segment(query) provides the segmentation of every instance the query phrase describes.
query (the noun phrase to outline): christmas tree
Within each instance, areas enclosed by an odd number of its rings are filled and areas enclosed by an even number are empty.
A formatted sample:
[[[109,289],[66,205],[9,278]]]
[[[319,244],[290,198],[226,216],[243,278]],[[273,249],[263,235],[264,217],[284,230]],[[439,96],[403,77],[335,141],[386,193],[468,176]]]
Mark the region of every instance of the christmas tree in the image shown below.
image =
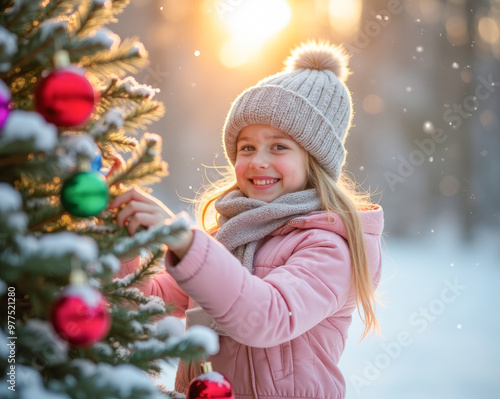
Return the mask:
[[[200,327],[183,332],[175,318],[167,314],[173,309],[157,297],[146,297],[136,286],[161,271],[162,242],[180,237],[190,226],[183,218],[173,218],[171,223],[155,226],[129,237],[126,228],[118,229],[116,225],[117,210],[106,209],[110,199],[131,189],[156,182],[167,173],[167,165],[161,158],[161,139],[157,135],[143,132],[145,126],[163,115],[163,105],[154,99],[157,89],[138,83],[129,73],[135,73],[147,64],[147,52],[137,38],[123,40],[106,28],[128,4],[128,0],[0,0],[0,296],[2,309],[0,319],[0,367],[3,373],[0,383],[1,398],[138,398],[143,399],[169,396],[168,392],[150,377],[160,373],[160,359],[183,358],[200,358],[217,350],[217,341],[214,334]],[[114,278],[126,258],[142,262],[136,272],[122,278]]]

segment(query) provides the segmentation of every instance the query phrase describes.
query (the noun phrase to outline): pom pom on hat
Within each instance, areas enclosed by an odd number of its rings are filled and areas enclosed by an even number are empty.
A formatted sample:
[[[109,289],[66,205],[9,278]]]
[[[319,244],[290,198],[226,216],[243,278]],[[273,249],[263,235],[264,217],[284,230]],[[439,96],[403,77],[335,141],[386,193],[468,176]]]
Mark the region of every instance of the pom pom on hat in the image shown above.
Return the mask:
[[[341,82],[345,82],[350,74],[348,67],[348,56],[342,46],[336,46],[331,44],[327,41],[315,41],[311,40],[293,49],[290,55],[285,62],[285,72],[290,72],[302,69],[329,70],[334,73]]]

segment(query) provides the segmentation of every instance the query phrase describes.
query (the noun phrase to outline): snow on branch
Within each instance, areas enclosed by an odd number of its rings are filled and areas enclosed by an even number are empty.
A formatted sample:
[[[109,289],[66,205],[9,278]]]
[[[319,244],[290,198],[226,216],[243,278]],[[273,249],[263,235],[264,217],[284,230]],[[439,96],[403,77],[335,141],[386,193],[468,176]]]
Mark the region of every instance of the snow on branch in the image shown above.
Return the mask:
[[[87,37],[87,41],[92,44],[99,45],[112,51],[118,48],[120,44],[121,40],[119,36],[110,30],[106,28],[102,28],[93,32]]]
[[[110,0],[93,0],[92,2],[96,5],[97,5],[104,8],[108,8],[112,7],[112,1]]]
[[[61,167],[71,170],[76,168],[79,159],[82,158],[92,160],[98,152],[98,147],[90,136],[86,135],[79,135],[67,134],[61,136],[62,145],[66,151],[58,156],[58,162]]]
[[[96,261],[98,257],[98,247],[95,241],[89,237],[81,236],[68,232],[61,232],[43,236],[38,239],[32,236],[20,237],[15,237],[16,247],[8,248],[4,251],[0,253],[0,262],[4,262],[12,266],[24,267],[32,264],[32,262],[40,263],[49,260],[62,259],[68,256],[74,255],[83,263],[92,263]]]
[[[16,395],[12,396],[18,398],[56,399],[71,399],[70,396],[63,393],[56,392],[45,387],[42,377],[39,372],[34,368],[26,366],[22,364],[16,364]],[[3,392],[7,392],[7,383],[3,381],[0,385],[0,390]]]
[[[3,128],[0,138],[0,154],[6,154],[37,151],[52,152],[55,148],[57,144],[57,129],[53,124],[47,123],[43,116],[35,112],[31,112],[20,110],[13,110],[10,114]]]
[[[184,335],[171,337],[165,342],[168,347],[176,347],[181,349],[193,345],[202,348],[206,354],[211,355],[216,354],[219,350],[219,344],[218,335],[214,331],[207,327],[199,325],[194,325]]]
[[[38,240],[36,247],[31,248],[38,256],[45,257],[62,257],[68,255],[74,255],[84,262],[87,263],[95,262],[98,257],[98,246],[94,240],[85,236],[81,236],[68,232],[61,232],[48,235],[45,235]],[[28,251],[30,249],[28,245]]]
[[[139,305],[139,306],[138,310],[141,312],[145,312],[152,313],[156,314],[164,312],[166,310],[164,301],[160,298],[155,296],[150,296],[147,303]]]
[[[6,71],[10,66],[10,62],[8,62],[11,56],[15,54],[18,50],[17,41],[17,36],[6,29],[2,26],[0,26],[0,71]]]
[[[144,46],[142,42],[141,42],[136,41],[129,50],[128,55],[131,56],[137,56],[141,58],[146,58],[148,57],[148,53]]]
[[[179,318],[172,316],[167,316],[159,321],[156,325],[155,332],[155,336],[181,337],[184,333],[184,325]]]
[[[151,399],[156,398],[163,398],[153,383],[148,375],[141,370],[129,364],[123,364],[116,366],[103,363],[95,364],[89,360],[85,359],[76,359],[71,362],[71,366],[78,368],[80,372],[92,385],[94,390],[104,389],[110,393],[109,397],[126,398],[139,397]]]
[[[121,88],[130,96],[140,96],[152,99],[159,90],[154,88],[151,86],[145,84],[141,84],[136,81],[134,77],[128,75],[125,79],[119,80],[116,84],[116,88],[120,89]]]
[[[161,245],[162,243],[175,242],[180,239],[189,229],[190,225],[186,217],[187,215],[183,214],[175,219],[169,224],[165,224],[161,223],[139,232],[132,237],[124,237],[112,247],[112,251],[115,255],[124,257],[135,248],[148,246],[150,247],[155,244]]]
[[[19,192],[13,188],[13,187],[6,183],[0,183],[0,199],[1,197],[0,206],[0,214],[7,214],[11,213],[16,212],[22,209],[22,198]]]
[[[57,18],[52,18],[45,21],[40,24],[40,41],[45,42],[48,38],[52,38],[68,31],[68,23],[66,20],[62,20]]]
[[[5,183],[0,183],[0,232],[3,234],[8,234],[12,235],[17,234],[21,234],[26,231],[28,224],[28,217],[22,210],[22,197],[18,191],[17,191],[11,186]]]
[[[92,137],[96,139],[100,137],[104,134],[111,131],[119,129],[124,125],[124,111],[119,108],[113,108],[107,112],[97,121],[89,132]]]
[[[37,319],[32,319],[27,321],[26,325],[22,329],[21,333],[25,341],[23,342],[28,342],[34,355],[38,357],[42,357],[42,359],[38,359],[49,365],[53,365],[66,362],[68,360],[67,353],[68,355],[69,346],[67,342],[62,340],[55,332],[53,328],[49,322]]]

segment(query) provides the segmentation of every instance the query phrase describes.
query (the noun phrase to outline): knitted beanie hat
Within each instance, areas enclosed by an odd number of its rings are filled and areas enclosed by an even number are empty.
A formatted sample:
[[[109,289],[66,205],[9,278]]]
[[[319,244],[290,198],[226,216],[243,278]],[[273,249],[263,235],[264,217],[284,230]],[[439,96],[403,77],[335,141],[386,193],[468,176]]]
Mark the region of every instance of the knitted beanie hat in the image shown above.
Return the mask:
[[[256,124],[269,125],[288,134],[315,158],[327,173],[337,182],[345,157],[344,141],[352,120],[352,103],[350,93],[344,83],[349,73],[347,65],[348,58],[343,49],[324,42],[309,41],[293,50],[291,54],[285,62],[286,66],[284,71],[268,77],[241,93],[233,103],[227,116],[223,130],[223,142],[226,157],[231,164],[235,165],[237,149],[236,144],[239,133],[246,126]]]

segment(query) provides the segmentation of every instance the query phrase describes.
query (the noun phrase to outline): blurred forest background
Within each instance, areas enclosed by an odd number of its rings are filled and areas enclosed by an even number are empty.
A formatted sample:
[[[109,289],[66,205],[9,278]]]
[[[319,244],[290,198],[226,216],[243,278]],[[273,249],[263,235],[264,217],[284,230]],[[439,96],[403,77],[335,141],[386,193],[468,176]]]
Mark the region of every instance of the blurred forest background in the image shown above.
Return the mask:
[[[488,226],[497,231],[500,219],[500,158],[498,152],[500,141],[500,2],[496,0],[133,0],[115,29],[119,35],[138,34],[150,53],[151,64],[137,79],[162,89],[158,96],[166,105],[166,116],[150,128],[164,137],[164,157],[169,163],[170,176],[154,188],[154,194],[177,212],[189,206],[178,197],[192,198],[207,178],[217,179],[218,173],[202,166],[225,165],[220,134],[229,106],[239,93],[261,79],[282,69],[284,60],[294,45],[311,38],[322,38],[344,44],[351,56],[350,67],[353,73],[347,83],[353,94],[355,114],[354,123],[347,141],[347,168],[364,188],[377,193],[373,198],[385,208],[387,233],[393,236],[409,237],[431,235],[445,224],[460,230],[464,239],[470,239],[479,227]]]
[[[221,142],[221,130],[231,103],[242,90],[281,70],[291,47],[310,38],[322,38],[344,44],[351,56],[350,67],[353,73],[347,83],[353,94],[355,117],[346,145],[348,152],[346,168],[361,186],[376,193],[372,198],[384,207],[387,237],[382,282],[379,288],[389,306],[377,310],[383,335],[357,344],[362,327],[355,315],[341,366],[347,382],[347,398],[500,398],[499,363],[500,296],[496,295],[500,273],[500,156],[500,0],[133,0],[113,31],[123,36],[139,35],[150,54],[151,64],[136,78],[161,89],[157,97],[166,104],[166,116],[150,128],[163,136],[163,157],[169,164],[170,175],[154,187],[154,194],[176,212],[189,208],[179,197],[193,198],[202,185],[219,177],[215,170],[203,166],[226,165]],[[452,301],[442,299],[450,286],[457,287]],[[175,369],[167,369],[165,378],[172,386]],[[402,335],[410,338],[403,347],[398,341]]]
[[[498,228],[500,220],[500,156],[500,16],[500,0],[209,0],[133,0],[115,29],[119,35],[138,34],[150,53],[151,64],[137,79],[162,89],[158,96],[166,105],[166,116],[150,128],[164,137],[164,157],[169,163],[170,176],[154,188],[154,194],[177,212],[189,206],[178,197],[193,198],[206,178],[217,179],[218,175],[213,169],[206,170],[202,165],[225,165],[220,134],[229,106],[239,93],[261,79],[282,69],[284,60],[294,45],[311,38],[321,38],[344,44],[351,56],[350,67],[353,73],[347,83],[353,94],[355,117],[347,142],[347,168],[364,188],[379,193],[373,197],[385,208],[387,233],[394,236],[419,236],[432,234],[443,225],[451,225],[462,232],[464,239],[470,239],[478,228],[485,225]]]

